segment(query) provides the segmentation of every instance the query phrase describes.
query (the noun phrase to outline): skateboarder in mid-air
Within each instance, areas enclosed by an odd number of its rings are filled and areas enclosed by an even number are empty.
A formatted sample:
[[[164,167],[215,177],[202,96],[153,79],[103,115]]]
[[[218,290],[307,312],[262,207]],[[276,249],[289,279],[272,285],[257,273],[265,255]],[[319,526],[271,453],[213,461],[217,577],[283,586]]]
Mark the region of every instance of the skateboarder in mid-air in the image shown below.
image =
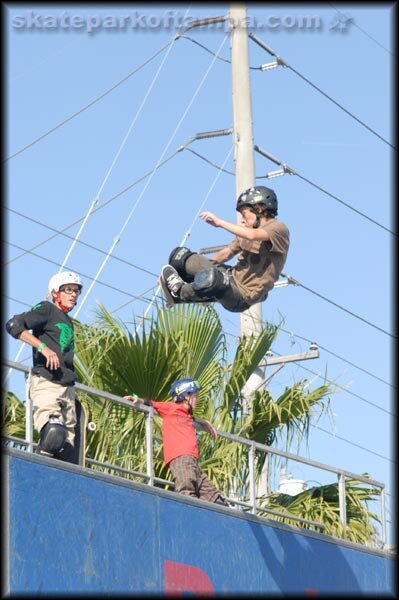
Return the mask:
[[[241,312],[247,310],[253,304],[264,301],[278,279],[286,261],[289,245],[289,230],[284,223],[277,221],[278,204],[276,195],[273,190],[263,186],[257,186],[244,191],[237,200],[236,209],[241,215],[243,224],[234,224],[224,220],[209,211],[202,212],[199,217],[210,225],[222,228],[237,236],[232,242],[209,259],[184,247],[178,247],[173,250],[169,258],[169,264],[163,267],[160,280],[162,288],[170,303],[218,302],[226,309],[232,312]],[[237,254],[238,261],[234,267],[223,264]]]
[[[75,439],[75,430],[77,423],[75,390],[74,386],[76,378],[73,362],[74,350],[74,339],[73,324],[68,314],[76,305],[83,286],[81,278],[73,272],[62,272],[51,277],[48,287],[49,296],[53,300],[39,302],[29,311],[13,316],[5,325],[9,334],[33,347],[33,366],[30,381],[29,393],[34,409],[34,426],[41,436],[36,452],[69,462],[76,462],[74,445]]]

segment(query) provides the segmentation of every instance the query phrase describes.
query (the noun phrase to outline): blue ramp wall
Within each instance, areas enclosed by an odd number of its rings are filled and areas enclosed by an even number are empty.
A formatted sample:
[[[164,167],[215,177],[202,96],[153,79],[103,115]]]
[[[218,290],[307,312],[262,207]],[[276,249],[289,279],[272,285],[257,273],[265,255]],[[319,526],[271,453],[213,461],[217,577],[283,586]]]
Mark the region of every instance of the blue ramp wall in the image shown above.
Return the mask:
[[[8,450],[9,547],[8,570],[9,594],[30,593],[48,595],[59,593],[182,593],[232,594],[241,593],[318,595],[323,593],[394,594],[393,570],[395,561],[383,552],[359,550],[351,544],[338,543],[320,534],[297,533],[294,527],[265,523],[256,517],[146,486],[14,450]]]

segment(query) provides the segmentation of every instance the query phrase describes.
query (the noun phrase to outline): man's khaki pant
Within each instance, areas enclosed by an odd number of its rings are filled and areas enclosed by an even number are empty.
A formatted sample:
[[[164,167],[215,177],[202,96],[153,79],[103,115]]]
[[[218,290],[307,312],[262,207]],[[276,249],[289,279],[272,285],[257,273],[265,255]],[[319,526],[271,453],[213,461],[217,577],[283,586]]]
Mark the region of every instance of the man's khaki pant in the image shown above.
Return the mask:
[[[52,382],[41,376],[32,375],[29,390],[29,394],[33,404],[34,412],[34,426],[39,433],[52,416],[57,417],[63,422],[67,429],[67,441],[73,446],[74,442],[76,421],[75,396],[75,390],[74,386],[64,386]]]

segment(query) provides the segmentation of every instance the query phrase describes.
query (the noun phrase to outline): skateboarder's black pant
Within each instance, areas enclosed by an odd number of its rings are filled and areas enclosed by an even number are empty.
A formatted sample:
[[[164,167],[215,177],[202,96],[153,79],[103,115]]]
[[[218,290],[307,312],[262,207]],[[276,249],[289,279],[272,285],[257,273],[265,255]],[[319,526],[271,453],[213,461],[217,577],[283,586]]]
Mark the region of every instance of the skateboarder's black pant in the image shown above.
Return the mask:
[[[194,253],[185,261],[185,269],[190,279],[194,279],[195,274],[206,269],[212,268],[216,268],[228,275],[229,279],[228,287],[219,293],[212,296],[196,291],[193,287],[192,283],[185,283],[180,290],[179,295],[181,301],[190,303],[203,302],[208,296],[211,301],[218,301],[223,307],[232,312],[241,312],[247,310],[249,307],[248,303],[243,299],[240,292],[235,284],[232,274],[232,267],[222,264],[216,264],[202,255]]]

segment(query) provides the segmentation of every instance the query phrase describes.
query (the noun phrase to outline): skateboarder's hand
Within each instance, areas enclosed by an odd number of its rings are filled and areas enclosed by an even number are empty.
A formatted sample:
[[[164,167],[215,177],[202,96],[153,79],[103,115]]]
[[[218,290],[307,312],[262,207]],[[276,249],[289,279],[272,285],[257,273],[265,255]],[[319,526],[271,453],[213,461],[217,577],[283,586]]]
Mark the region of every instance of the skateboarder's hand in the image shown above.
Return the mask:
[[[213,213],[209,211],[203,211],[199,216],[200,218],[211,225],[215,227],[220,227],[222,222],[222,220]]]

